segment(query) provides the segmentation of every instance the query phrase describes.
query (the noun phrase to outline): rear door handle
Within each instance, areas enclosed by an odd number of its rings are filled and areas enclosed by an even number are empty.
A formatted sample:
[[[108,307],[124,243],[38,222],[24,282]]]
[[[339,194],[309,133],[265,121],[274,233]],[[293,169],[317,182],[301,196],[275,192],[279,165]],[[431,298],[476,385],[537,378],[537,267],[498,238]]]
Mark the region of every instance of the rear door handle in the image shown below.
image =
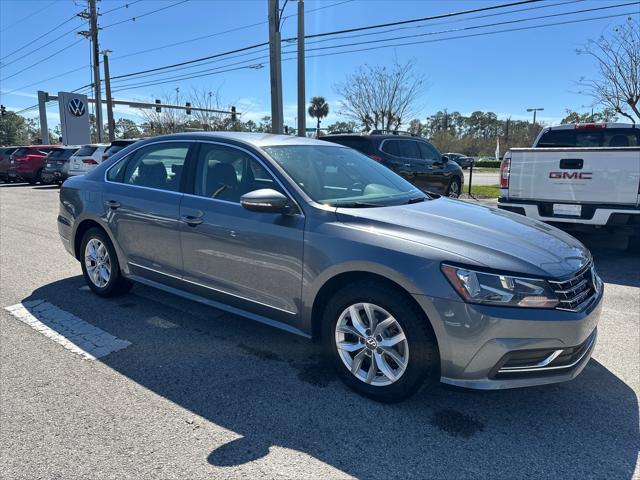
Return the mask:
[[[204,221],[202,217],[193,216],[189,215],[183,215],[185,216],[181,216],[180,220],[190,226],[194,227],[200,224]]]
[[[109,208],[114,209],[114,210],[120,207],[122,205],[118,202],[113,200],[110,200],[104,203]]]

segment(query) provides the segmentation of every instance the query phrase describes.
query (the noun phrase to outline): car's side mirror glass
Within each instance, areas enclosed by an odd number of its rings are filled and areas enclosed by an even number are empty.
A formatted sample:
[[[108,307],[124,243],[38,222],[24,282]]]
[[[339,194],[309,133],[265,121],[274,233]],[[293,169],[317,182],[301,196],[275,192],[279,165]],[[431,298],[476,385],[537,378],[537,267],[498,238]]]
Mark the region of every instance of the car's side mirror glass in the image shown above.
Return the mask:
[[[295,213],[296,209],[292,201],[285,195],[273,189],[261,189],[246,193],[240,198],[240,202],[243,207],[249,211],[265,213],[277,213],[284,214]]]
[[[442,155],[441,158],[441,162],[443,163],[447,163],[449,160],[448,156],[444,155]]]

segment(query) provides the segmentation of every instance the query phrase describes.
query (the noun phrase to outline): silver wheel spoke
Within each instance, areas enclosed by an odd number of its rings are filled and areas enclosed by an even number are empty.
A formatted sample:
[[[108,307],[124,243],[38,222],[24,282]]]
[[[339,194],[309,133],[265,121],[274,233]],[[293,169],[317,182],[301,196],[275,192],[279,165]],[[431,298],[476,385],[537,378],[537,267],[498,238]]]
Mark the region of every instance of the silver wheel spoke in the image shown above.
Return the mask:
[[[369,328],[372,332],[376,329],[377,322],[374,309],[373,310],[373,305],[372,305],[368,303],[363,305],[365,313],[367,317],[369,324]]]
[[[351,306],[349,309],[349,313],[352,323],[354,327],[362,336],[366,336],[366,327],[362,321],[360,314],[356,306]]]
[[[356,336],[360,338],[364,338],[364,336],[357,330],[353,327],[348,325],[339,325],[336,327],[336,331],[345,334],[350,334]]]
[[[374,356],[376,359],[377,364],[381,371],[386,377],[392,381],[397,380],[398,376],[383,357],[381,354],[375,353]]]
[[[357,374],[360,369],[361,366],[363,361],[366,356],[366,350],[363,349],[363,350],[356,355],[353,359],[353,362],[351,366],[351,371],[354,375]]]
[[[369,384],[374,380],[377,374],[378,367],[377,366],[376,356],[375,354],[371,356],[371,363],[366,376],[365,382]]]
[[[374,332],[375,335],[382,335],[383,332],[390,327],[396,323],[395,319],[393,317],[389,317],[384,320],[378,324]]]
[[[353,352],[365,348],[361,343],[357,342],[354,343],[350,342],[341,342],[337,343],[337,348],[341,350],[343,350],[347,352]]]
[[[395,349],[387,347],[381,347],[385,355],[387,355],[393,359],[396,363],[398,366],[402,366],[406,363],[405,362],[403,358]]]
[[[406,338],[403,332],[401,332],[389,338],[384,338],[380,343],[379,341],[379,346],[384,347],[391,347],[396,345],[401,342],[406,340]]]
[[[105,244],[96,238],[92,238],[87,244],[85,251],[85,264],[88,277],[94,285],[101,288],[108,284],[111,276],[111,266],[109,254]]]

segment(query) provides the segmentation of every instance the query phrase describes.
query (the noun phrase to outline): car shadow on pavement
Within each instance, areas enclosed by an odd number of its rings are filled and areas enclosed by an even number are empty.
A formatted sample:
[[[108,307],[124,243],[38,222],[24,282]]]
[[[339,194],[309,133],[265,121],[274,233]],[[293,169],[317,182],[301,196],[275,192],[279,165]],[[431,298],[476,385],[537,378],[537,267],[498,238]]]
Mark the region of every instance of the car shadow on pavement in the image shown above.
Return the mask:
[[[631,387],[594,359],[572,382],[535,388],[488,392],[476,392],[437,386],[421,392],[401,404],[385,405],[360,397],[342,385],[322,358],[320,346],[290,334],[143,286],[136,286],[130,294],[114,299],[102,299],[87,291],[79,275],[41,287],[22,301],[44,299],[118,337],[133,342],[129,347],[99,359],[111,369],[210,422],[239,434],[240,438],[223,444],[218,436],[211,436],[211,454],[201,460],[217,467],[236,467],[268,455],[274,446],[297,450],[357,478],[462,478],[477,477],[510,478],[554,476],[572,478],[632,478],[640,449],[638,399]]]

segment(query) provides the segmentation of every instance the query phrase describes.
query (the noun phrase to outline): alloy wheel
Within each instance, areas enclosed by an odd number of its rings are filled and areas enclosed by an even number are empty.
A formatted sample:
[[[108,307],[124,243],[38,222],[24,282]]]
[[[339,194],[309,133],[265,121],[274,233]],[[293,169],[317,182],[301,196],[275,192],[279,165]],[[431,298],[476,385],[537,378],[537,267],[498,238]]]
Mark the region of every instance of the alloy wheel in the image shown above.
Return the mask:
[[[111,278],[111,260],[106,246],[98,239],[92,238],[87,244],[85,248],[85,264],[87,273],[92,283],[99,288],[105,287]]]
[[[409,359],[409,350],[408,343],[402,328],[396,319],[388,312],[379,306],[369,303],[357,303],[345,309],[338,319],[335,330],[335,341],[340,358],[348,370],[357,378],[363,382],[375,386],[387,386],[399,380],[406,370]]]
[[[452,198],[458,198],[460,194],[460,187],[457,181],[453,180],[455,181],[452,181],[449,187],[449,189],[448,196]]]

